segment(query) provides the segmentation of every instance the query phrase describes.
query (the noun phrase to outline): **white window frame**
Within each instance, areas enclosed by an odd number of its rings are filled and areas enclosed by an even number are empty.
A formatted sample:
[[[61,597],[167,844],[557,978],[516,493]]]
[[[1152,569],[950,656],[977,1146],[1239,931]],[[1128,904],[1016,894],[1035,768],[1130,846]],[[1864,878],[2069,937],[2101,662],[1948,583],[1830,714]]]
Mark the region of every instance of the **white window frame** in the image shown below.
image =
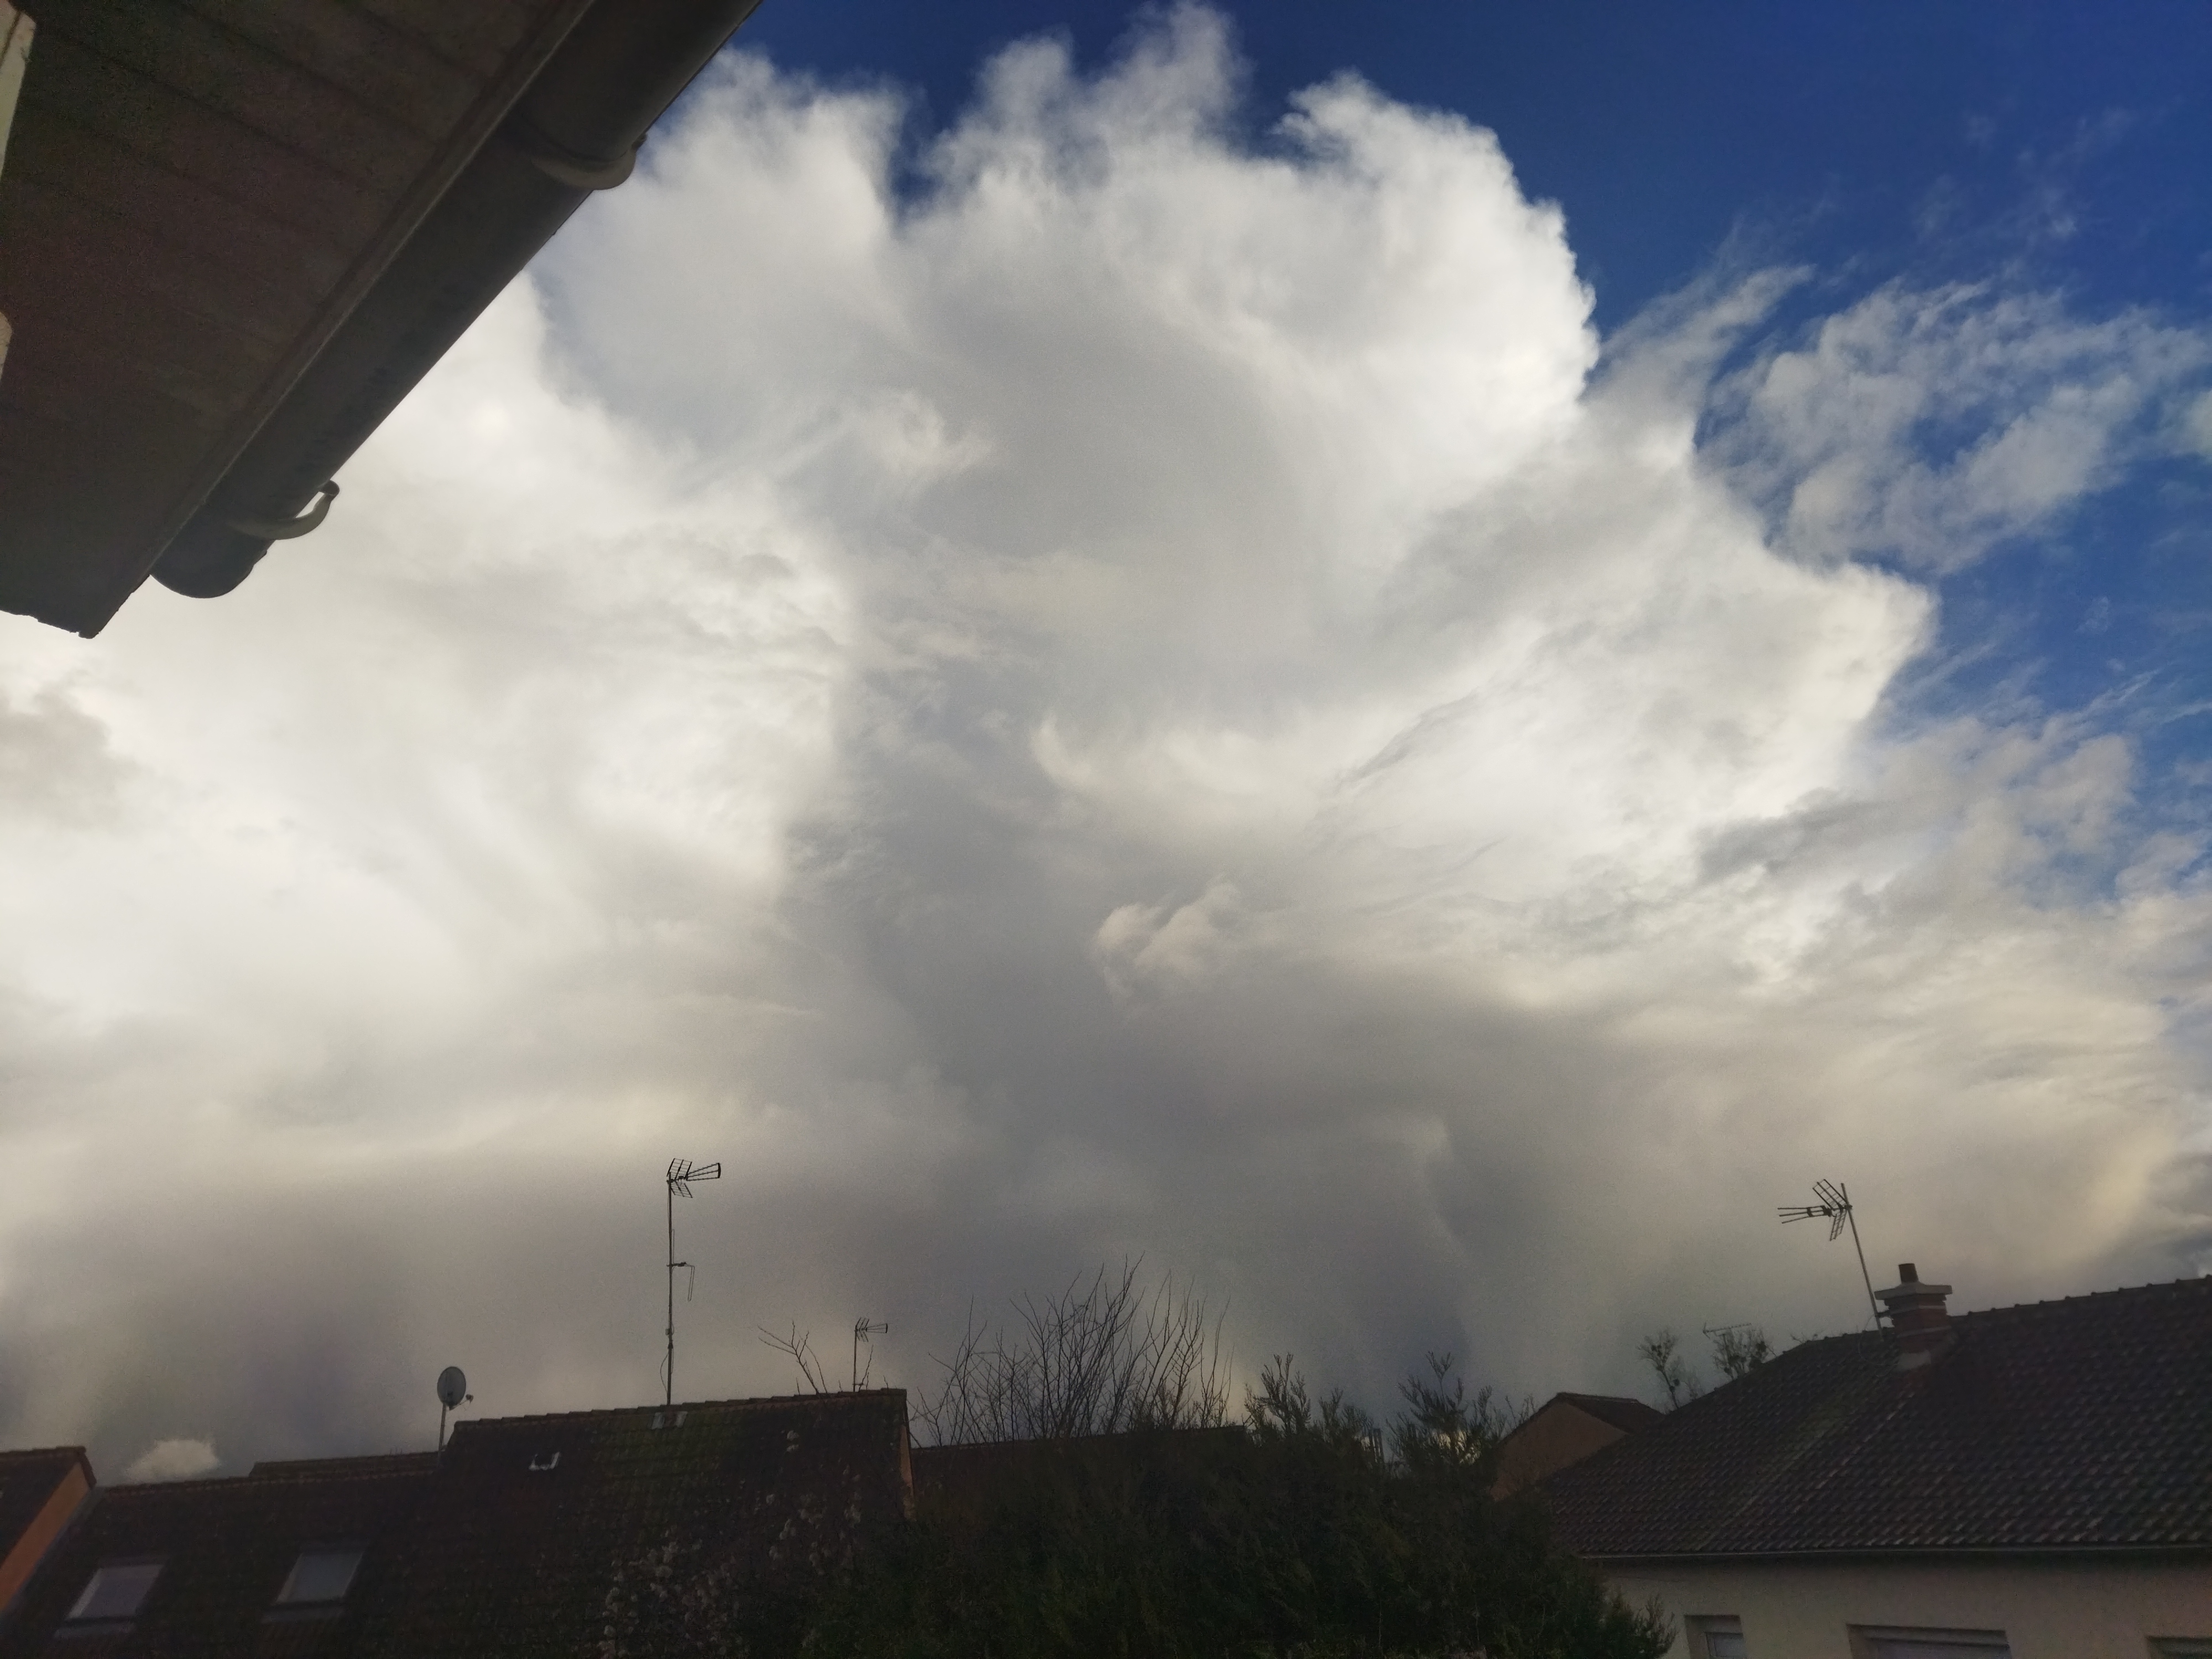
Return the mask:
[[[166,1566],[166,1557],[143,1556],[121,1558],[100,1562],[94,1569],[64,1620],[64,1628],[73,1626],[82,1629],[117,1629],[135,1622]],[[125,1574],[135,1576],[143,1571],[145,1576],[127,1612],[110,1613],[88,1611],[105,1583]]]
[[[342,1608],[357,1576],[367,1550],[363,1544],[349,1541],[330,1541],[301,1546],[270,1610],[273,1616],[303,1616],[335,1612]],[[344,1588],[337,1595],[307,1596],[299,1593],[301,1571],[312,1560],[325,1560],[339,1557],[352,1558]]]
[[[1740,1616],[1733,1614],[1696,1614],[1685,1616],[1684,1624],[1691,1659],[1714,1659],[1711,1638],[1716,1636],[1733,1637],[1741,1643],[1744,1632]]]
[[[1990,1659],[2008,1659],[2011,1650],[2008,1634],[2002,1630],[1888,1626],[1850,1626],[1850,1648],[1856,1659],[1881,1659],[1881,1643],[1914,1643],[1956,1650],[1962,1659],[1971,1655],[1986,1655]]]

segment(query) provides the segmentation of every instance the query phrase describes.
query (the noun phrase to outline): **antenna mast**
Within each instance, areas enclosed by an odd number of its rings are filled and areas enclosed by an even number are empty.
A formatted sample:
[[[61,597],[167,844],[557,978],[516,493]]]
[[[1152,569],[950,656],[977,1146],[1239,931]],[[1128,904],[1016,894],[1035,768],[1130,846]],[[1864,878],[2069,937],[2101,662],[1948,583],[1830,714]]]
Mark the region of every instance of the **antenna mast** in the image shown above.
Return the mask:
[[[1830,1219],[1829,1242],[1833,1242],[1848,1226],[1852,1237],[1875,1322],[1878,1328],[1882,1316],[1874,1292],[1856,1226],[1853,1207],[1845,1185],[1821,1179],[1813,1184],[1819,1202],[1811,1206],[1778,1206],[1778,1214],[1784,1224],[1814,1218]]]
[[[665,1406],[672,1406],[674,1354],[673,1298],[673,1275],[678,1267],[692,1272],[692,1264],[675,1258],[673,1237],[673,1200],[677,1195],[691,1196],[690,1183],[720,1179],[722,1169],[719,1162],[701,1165],[682,1158],[672,1159],[665,1174],[667,1225],[667,1322],[665,1330],[666,1347],[664,1364]],[[690,1293],[687,1281],[687,1301]]]
[[[857,1319],[853,1328],[853,1388],[856,1393],[860,1387],[861,1375],[859,1359],[859,1349],[864,1343],[871,1347],[871,1371],[872,1367],[872,1335],[889,1333],[890,1328],[888,1322],[872,1322],[866,1315]]]

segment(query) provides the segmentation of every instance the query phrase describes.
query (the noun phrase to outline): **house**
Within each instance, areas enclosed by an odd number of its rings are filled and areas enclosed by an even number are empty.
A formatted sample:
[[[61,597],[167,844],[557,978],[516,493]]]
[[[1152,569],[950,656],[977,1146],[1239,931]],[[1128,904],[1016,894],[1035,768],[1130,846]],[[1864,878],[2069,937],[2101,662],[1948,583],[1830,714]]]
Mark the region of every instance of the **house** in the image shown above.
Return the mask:
[[[97,1488],[0,1623],[0,1658],[216,1654],[244,1659],[401,1659],[666,1650],[665,1632],[721,1619],[736,1604],[754,1613],[843,1562],[911,1508],[904,1391],[878,1391],[464,1421],[441,1452],[258,1464],[244,1477]]]
[[[9,1658],[60,1650],[93,1659],[111,1655],[199,1652],[294,1659],[349,1652],[354,1627],[347,1614],[381,1580],[393,1541],[428,1491],[436,1458],[425,1455],[258,1465],[244,1478],[98,1487],[64,1538],[52,1549],[0,1628],[0,1655]]]
[[[1499,1498],[1509,1496],[1636,1431],[1662,1420],[1663,1414],[1644,1401],[1632,1397],[1558,1393],[1503,1438],[1498,1449],[1498,1472],[1492,1490]]]
[[[389,1577],[362,1610],[359,1653],[365,1659],[471,1659],[574,1651],[581,1637],[614,1628],[618,1650],[652,1654],[657,1625],[709,1618],[735,1597],[757,1603],[804,1587],[911,1511],[905,1391],[881,1390],[463,1422],[453,1431],[427,1500],[396,1553]]]
[[[310,531],[331,507],[334,472],[591,192],[626,179],[646,131],[759,0],[437,0],[437,3],[302,3],[302,0],[31,0],[35,35],[0,4],[0,108],[21,83],[0,177],[0,311],[13,326],[0,385],[0,608],[94,635],[149,574],[177,591],[204,598],[230,591],[276,541]]]
[[[88,1497],[94,1485],[90,1465],[82,1447],[70,1447],[0,1453],[0,1619],[3,1619],[31,1574]]]
[[[2143,1659],[2212,1655],[2212,1277],[1953,1316],[1947,1285],[1923,1283],[1909,1263],[1886,1292],[1887,1328],[1808,1341],[1542,1482],[1559,1537],[1635,1603],[1656,1596],[1682,1624],[1677,1654],[1778,1659]]]

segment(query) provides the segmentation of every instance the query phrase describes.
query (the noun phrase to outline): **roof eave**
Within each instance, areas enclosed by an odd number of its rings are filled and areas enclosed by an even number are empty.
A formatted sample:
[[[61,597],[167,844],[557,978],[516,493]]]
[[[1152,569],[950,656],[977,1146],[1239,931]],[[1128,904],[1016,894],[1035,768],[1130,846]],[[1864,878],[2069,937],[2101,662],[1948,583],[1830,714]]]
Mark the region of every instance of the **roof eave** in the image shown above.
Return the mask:
[[[271,545],[270,526],[296,515],[595,190],[620,184],[645,133],[758,5],[761,0],[599,0],[575,22],[389,258],[216,479],[138,572],[191,597],[220,597],[241,583]]]
[[[2053,1562],[2068,1559],[2180,1561],[2212,1561],[2212,1541],[2170,1544],[2118,1543],[2109,1544],[1932,1546],[1862,1546],[1768,1551],[1601,1553],[1574,1551],[1585,1563],[1602,1570],[1688,1566],[1850,1565],[1876,1562],[1918,1565],[2033,1561]]]

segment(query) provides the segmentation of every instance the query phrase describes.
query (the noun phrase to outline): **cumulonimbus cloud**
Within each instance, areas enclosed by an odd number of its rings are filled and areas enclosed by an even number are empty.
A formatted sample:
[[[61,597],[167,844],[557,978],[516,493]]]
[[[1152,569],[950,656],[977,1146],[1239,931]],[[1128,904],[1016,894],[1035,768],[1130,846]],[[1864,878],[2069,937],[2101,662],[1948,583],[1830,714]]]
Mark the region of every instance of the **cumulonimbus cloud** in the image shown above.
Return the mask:
[[[254,1455],[419,1439],[437,1367],[462,1359],[486,1411],[605,1403],[653,1392],[662,1316],[660,1165],[674,1152],[725,1162],[678,1217],[698,1278],[678,1386],[698,1395],[787,1385],[751,1329],[889,1316],[878,1370],[916,1385],[969,1304],[1140,1250],[1229,1300],[1236,1340],[1372,1391],[1425,1348],[1450,1348],[1508,1387],[1629,1386],[1638,1330],[1756,1317],[1780,1334],[1854,1322],[1855,1268],[1771,1218],[1814,1176],[1850,1179],[1875,1253],[1916,1257],[1980,1304],[2191,1268],[2204,1248],[2202,846],[2136,829],[2134,751],[2089,715],[1909,717],[1890,694],[1929,640],[1934,589],[1857,557],[1903,546],[1935,570],[2117,476],[2148,405],[2111,391],[2142,366],[2147,324],[2081,321],[2047,299],[1884,290],[1816,336],[1740,355],[1787,276],[1759,276],[1600,342],[1559,211],[1527,200],[1489,133],[1337,80],[1255,136],[1219,20],[1180,10],[1090,76],[1048,42],[1003,54],[956,125],[915,153],[895,93],[823,88],[740,53],[716,66],[623,190],[594,204],[348,470],[348,512],[217,607],[143,593],[95,647],[21,631],[0,688],[0,757],[36,751],[40,784],[0,802],[0,1423],[9,1436],[139,1447],[179,1427]],[[1937,465],[1911,440],[1929,390],[1971,358],[1976,436]],[[2097,428],[2071,474],[2014,465],[2063,409]]]

